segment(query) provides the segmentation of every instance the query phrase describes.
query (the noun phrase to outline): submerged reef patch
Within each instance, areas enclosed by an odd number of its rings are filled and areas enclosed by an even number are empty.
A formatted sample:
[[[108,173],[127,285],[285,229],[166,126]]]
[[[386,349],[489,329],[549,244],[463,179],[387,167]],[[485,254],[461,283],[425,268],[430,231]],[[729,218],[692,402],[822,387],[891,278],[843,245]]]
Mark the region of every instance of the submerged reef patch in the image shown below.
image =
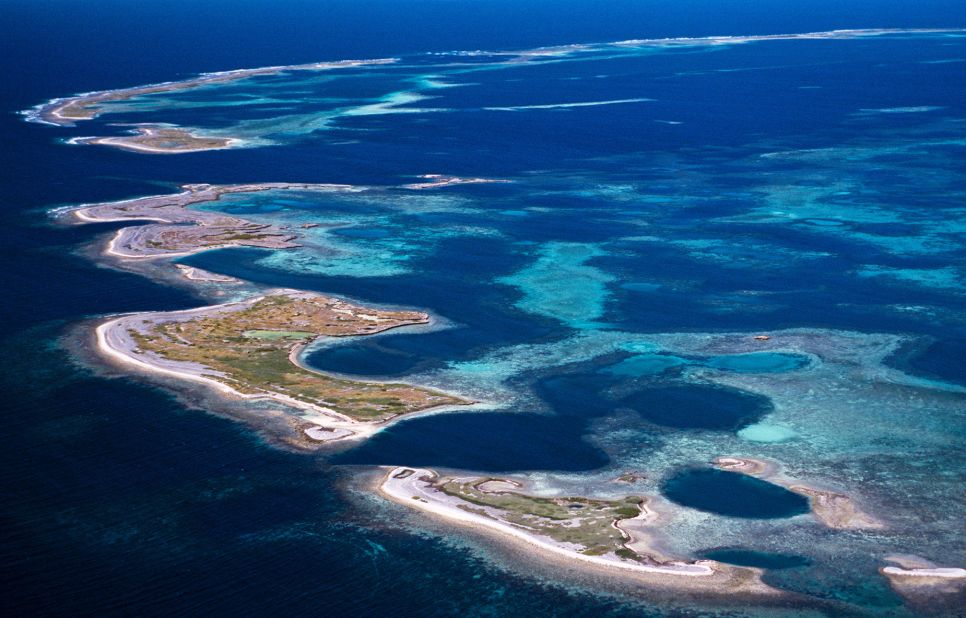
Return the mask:
[[[607,286],[614,280],[614,276],[586,263],[594,258],[605,254],[602,250],[592,245],[573,243],[552,242],[542,246],[536,252],[537,258],[531,265],[512,275],[501,278],[498,282],[515,287],[523,294],[516,304],[521,310],[559,320],[575,328],[590,329],[604,312],[608,294]]]

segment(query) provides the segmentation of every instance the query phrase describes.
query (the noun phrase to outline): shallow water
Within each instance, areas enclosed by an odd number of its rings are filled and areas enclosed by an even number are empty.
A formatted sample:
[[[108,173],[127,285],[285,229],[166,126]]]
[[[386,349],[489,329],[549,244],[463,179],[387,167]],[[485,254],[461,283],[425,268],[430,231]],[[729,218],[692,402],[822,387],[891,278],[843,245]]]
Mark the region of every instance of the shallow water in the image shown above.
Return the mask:
[[[438,4],[320,11],[254,3],[205,21],[210,8],[148,4],[142,7],[96,7],[82,15],[13,7],[24,25],[10,34],[9,74],[2,102],[9,113],[72,92],[175,79],[201,71],[338,58],[400,56],[398,65],[325,74],[285,74],[112,104],[112,113],[70,129],[28,125],[8,113],[3,241],[7,354],[4,415],[11,437],[5,453],[3,558],[13,574],[5,597],[22,613],[123,613],[251,614],[319,611],[406,615],[492,614],[637,615],[717,611],[700,599],[670,600],[634,588],[612,596],[559,575],[525,573],[447,526],[440,528],[346,485],[372,464],[437,466],[465,471],[524,474],[536,492],[609,496],[632,491],[658,499],[662,543],[671,555],[763,565],[770,585],[804,594],[787,611],[914,613],[876,571],[890,553],[912,553],[951,567],[966,563],[961,526],[965,385],[964,109],[962,36],[926,34],[658,48],[597,46],[508,64],[511,55],[463,56],[456,49],[500,50],[678,35],[772,33],[884,24],[902,26],[966,25],[962,7],[932,2],[904,11],[875,2],[821,12],[711,10],[701,19],[679,6],[551,6],[533,2],[534,20],[500,1],[458,10]],[[45,208],[166,192],[183,182],[232,183],[260,181],[347,182],[355,192],[276,191],[230,196],[202,207],[297,229],[304,247],[290,251],[236,249],[201,253],[178,261],[271,287],[300,288],[432,312],[433,326],[315,346],[305,360],[318,369],[359,376],[392,377],[452,390],[483,402],[476,408],[399,422],[359,445],[316,457],[279,453],[236,424],[200,413],[204,400],[177,400],[151,387],[89,373],[53,343],[81,318],[115,312],[188,308],[206,301],[135,275],[95,266],[77,249],[118,226],[56,228],[46,225]],[[717,456],[773,460],[794,480],[849,494],[888,524],[888,533],[831,532],[806,514],[800,496],[753,478],[705,468]],[[119,133],[116,122],[169,122],[248,140],[246,149],[160,157],[58,143],[59,138]],[[416,190],[401,187],[433,172],[512,181]],[[641,474],[633,488],[613,481],[626,470]],[[77,53],[51,54],[50,33]]]

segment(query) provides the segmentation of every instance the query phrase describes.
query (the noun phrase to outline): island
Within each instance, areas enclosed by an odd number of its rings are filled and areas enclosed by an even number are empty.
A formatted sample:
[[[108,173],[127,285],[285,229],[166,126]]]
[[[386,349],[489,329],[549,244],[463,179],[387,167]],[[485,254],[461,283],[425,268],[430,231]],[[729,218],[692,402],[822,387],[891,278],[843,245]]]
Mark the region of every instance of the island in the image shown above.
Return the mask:
[[[306,412],[308,436],[319,441],[368,436],[384,423],[399,416],[439,407],[467,405],[467,400],[430,389],[402,383],[348,380],[317,372],[300,364],[299,353],[307,344],[319,338],[368,335],[403,326],[429,323],[430,317],[423,312],[367,309],[336,298],[294,290],[277,290],[252,299],[182,311],[132,314],[110,319],[96,328],[97,346],[106,357],[147,372],[208,385],[230,396],[249,399],[269,399]]]
[[[159,125],[136,125],[128,135],[109,137],[80,137],[67,140],[70,144],[87,144],[111,146],[131,151],[154,154],[174,154],[224,149],[238,146],[243,143],[241,139],[216,136],[204,136],[188,128]]]
[[[760,581],[760,570],[731,566],[706,559],[690,562],[668,559],[647,545],[649,527],[653,527],[654,513],[647,508],[647,499],[640,496],[627,496],[610,500],[581,497],[545,497],[530,495],[522,491],[522,484],[509,478],[442,476],[428,469],[398,467],[388,471],[378,486],[380,493],[395,502],[483,531],[497,532],[501,538],[521,542],[549,558],[562,558],[583,565],[631,575],[669,586],[713,588],[717,592],[745,592],[761,594],[778,593]]]
[[[78,223],[92,223],[143,220],[157,223],[123,228],[117,232],[104,251],[110,256],[127,259],[171,258],[211,249],[243,246],[276,249],[293,248],[299,246],[295,241],[297,235],[273,225],[255,223],[244,219],[216,212],[188,209],[193,204],[214,201],[227,194],[266,191],[275,189],[332,190],[353,190],[349,185],[281,183],[261,183],[257,184],[226,185],[190,184],[182,186],[183,192],[84,206],[66,211],[65,216]]]

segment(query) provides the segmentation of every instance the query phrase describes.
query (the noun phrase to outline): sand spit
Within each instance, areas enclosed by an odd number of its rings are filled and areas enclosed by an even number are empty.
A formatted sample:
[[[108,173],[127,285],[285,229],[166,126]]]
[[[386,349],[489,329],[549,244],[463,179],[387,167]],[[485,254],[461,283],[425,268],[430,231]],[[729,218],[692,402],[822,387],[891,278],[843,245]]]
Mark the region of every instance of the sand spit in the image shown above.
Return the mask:
[[[884,524],[874,517],[862,511],[849,496],[840,493],[812,488],[801,484],[782,475],[777,464],[756,459],[732,457],[718,457],[713,464],[720,469],[754,476],[769,481],[808,498],[813,516],[824,525],[834,529],[871,530],[885,528]]]
[[[775,590],[762,583],[759,570],[731,566],[708,560],[699,560],[694,562],[623,559],[613,554],[593,555],[581,552],[582,548],[572,543],[560,542],[523,527],[500,519],[498,510],[473,504],[438,490],[436,484],[441,480],[435,472],[425,469],[399,467],[389,470],[379,487],[381,494],[397,503],[435,515],[446,521],[468,526],[478,531],[497,533],[500,539],[520,543],[548,558],[564,559],[573,564],[597,570],[603,574],[630,574],[642,582],[667,587],[708,590],[718,592],[748,592],[767,595],[779,594]],[[482,484],[490,492],[515,491],[519,483],[506,479],[491,479]],[[626,545],[637,544],[641,541],[635,539],[619,525],[614,525],[626,538]],[[645,508],[639,517],[649,518],[650,514]]]
[[[198,268],[180,264],[175,264],[175,268],[179,271],[184,278],[191,281],[210,283],[235,284],[240,284],[245,283],[241,280],[227,275],[222,275]]]

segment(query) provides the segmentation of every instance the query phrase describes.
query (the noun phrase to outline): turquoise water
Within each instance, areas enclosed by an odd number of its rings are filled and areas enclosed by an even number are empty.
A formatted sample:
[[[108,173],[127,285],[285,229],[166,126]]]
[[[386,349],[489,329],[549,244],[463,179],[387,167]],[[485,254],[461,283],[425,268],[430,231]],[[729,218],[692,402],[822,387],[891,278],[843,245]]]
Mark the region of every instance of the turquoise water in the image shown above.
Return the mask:
[[[546,495],[647,495],[661,518],[655,537],[667,555],[761,566],[770,585],[798,594],[777,612],[916,614],[877,572],[890,554],[914,554],[948,567],[966,564],[961,532],[966,339],[963,113],[963,34],[914,32],[802,39],[606,43],[684,35],[771,33],[875,25],[962,25],[950,7],[896,14],[879,3],[832,21],[763,9],[693,14],[694,9],[586,6],[573,14],[534,2],[535,21],[516,8],[390,7],[299,14],[293,7],[271,7],[297,34],[263,36],[270,23],[253,3],[223,26],[180,18],[179,37],[159,48],[135,34],[168,18],[116,7],[109,36],[56,15],[25,20],[9,62],[33,75],[6,92],[8,112],[73,92],[180,78],[200,71],[339,58],[399,57],[396,64],[319,73],[294,72],[110,104],[109,114],[69,129],[3,121],[17,152],[10,165],[5,314],[11,331],[9,369],[7,496],[4,558],[16,575],[8,595],[20,613],[57,613],[69,599],[79,613],[264,613],[286,611],[408,615],[539,615],[554,606],[560,615],[734,614],[711,598],[679,597],[526,567],[457,528],[439,525],[372,495],[361,480],[374,464],[435,466],[465,473],[515,474]],[[452,391],[481,402],[474,409],[401,421],[359,444],[312,456],[278,452],[241,427],[198,413],[224,405],[90,372],[79,343],[66,350],[53,344],[85,318],[115,312],[185,308],[239,293],[224,288],[203,299],[131,273],[96,267],[72,250],[117,227],[46,227],[46,208],[161,193],[185,182],[238,183],[264,181],[345,183],[348,189],[233,194],[201,207],[287,227],[300,236],[297,250],[214,250],[178,260],[262,286],[305,289],[431,312],[433,325],[356,340],[321,342],[305,358],[315,368],[347,375],[400,379]],[[887,525],[879,531],[833,531],[809,515],[803,498],[769,482],[708,468],[722,455],[765,459],[797,482],[847,494]],[[161,157],[59,143],[61,137],[118,134],[118,122],[168,123],[245,140],[243,149]],[[51,28],[87,52],[83,68],[38,48]],[[412,189],[423,173],[508,181]],[[153,61],[117,63],[137,48]],[[641,479],[631,487],[613,480],[629,470]],[[348,35],[332,29],[355,15]]]

